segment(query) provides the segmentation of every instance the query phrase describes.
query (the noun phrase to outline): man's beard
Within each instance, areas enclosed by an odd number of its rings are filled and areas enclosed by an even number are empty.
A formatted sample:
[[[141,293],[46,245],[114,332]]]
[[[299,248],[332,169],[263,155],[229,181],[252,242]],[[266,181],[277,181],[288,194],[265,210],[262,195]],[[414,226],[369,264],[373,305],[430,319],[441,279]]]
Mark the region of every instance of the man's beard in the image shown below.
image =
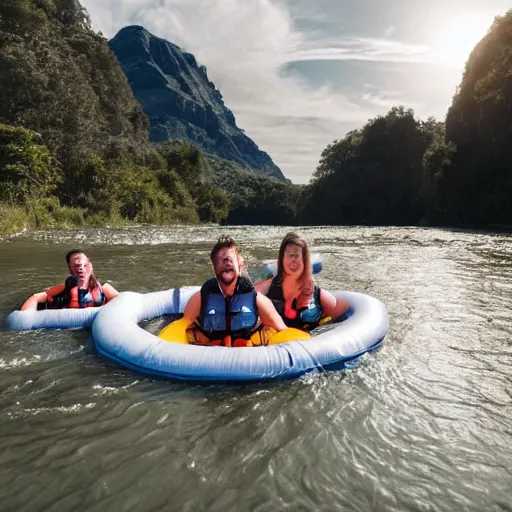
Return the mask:
[[[228,286],[232,284],[237,278],[237,276],[235,272],[233,272],[233,277],[229,277],[225,276],[222,270],[221,272],[216,274],[216,278],[218,282],[226,286]]]

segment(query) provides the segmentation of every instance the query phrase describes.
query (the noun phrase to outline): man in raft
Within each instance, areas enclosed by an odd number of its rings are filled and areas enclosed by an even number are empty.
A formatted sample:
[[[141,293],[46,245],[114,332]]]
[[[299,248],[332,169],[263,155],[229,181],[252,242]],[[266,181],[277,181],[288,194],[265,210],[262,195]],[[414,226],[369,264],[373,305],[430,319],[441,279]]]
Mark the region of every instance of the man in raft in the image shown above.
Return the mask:
[[[66,280],[64,285],[58,285],[35,294],[28,298],[22,306],[20,310],[35,309],[51,309],[95,307],[100,306],[118,296],[119,292],[109,284],[101,285],[94,275],[92,263],[82,250],[72,250],[66,254],[66,260],[71,275]]]
[[[269,344],[265,328],[271,328],[278,332],[284,330],[286,326],[269,298],[256,291],[250,279],[241,275],[243,260],[233,239],[228,236],[221,236],[213,248],[210,255],[215,277],[207,281],[200,290],[191,297],[184,310],[184,319],[192,326],[186,331],[190,343],[205,345],[220,345],[230,347],[255,346]]]

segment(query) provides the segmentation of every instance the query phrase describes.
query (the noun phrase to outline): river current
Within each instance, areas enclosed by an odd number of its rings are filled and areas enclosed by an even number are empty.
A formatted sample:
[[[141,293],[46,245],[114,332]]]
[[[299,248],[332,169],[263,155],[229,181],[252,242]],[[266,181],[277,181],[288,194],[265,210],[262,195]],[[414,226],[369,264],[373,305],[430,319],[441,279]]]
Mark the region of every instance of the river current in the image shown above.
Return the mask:
[[[512,236],[502,234],[411,228],[316,227],[297,230],[323,258],[323,271],[315,277],[322,288],[360,291],[377,297],[389,308],[390,330],[381,350],[361,358],[357,367],[343,371],[310,375],[291,381],[234,386],[194,384],[147,378],[98,356],[89,330],[10,332],[5,329],[5,317],[33,292],[63,281],[66,275],[65,252],[82,247],[92,260],[97,277],[118,289],[145,292],[201,283],[212,276],[208,255],[218,235],[229,232],[236,240],[254,277],[262,270],[261,260],[275,257],[286,227],[154,227],[140,226],[123,229],[100,229],[28,233],[0,239],[0,272],[3,289],[0,299],[0,509],[4,511],[270,511],[512,511]]]

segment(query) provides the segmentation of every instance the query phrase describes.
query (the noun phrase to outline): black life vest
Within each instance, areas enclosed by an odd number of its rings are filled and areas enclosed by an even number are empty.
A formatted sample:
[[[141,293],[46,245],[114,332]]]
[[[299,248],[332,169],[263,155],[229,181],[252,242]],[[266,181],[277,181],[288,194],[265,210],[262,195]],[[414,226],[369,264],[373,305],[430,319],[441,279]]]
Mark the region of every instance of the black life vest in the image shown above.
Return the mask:
[[[295,298],[292,303],[292,309],[293,315],[289,314],[285,307],[285,300],[281,282],[275,277],[272,281],[268,292],[267,297],[272,300],[274,306],[283,319],[286,326],[309,331],[317,327],[324,314],[320,299],[320,287],[316,286],[307,307],[297,308],[297,301]]]

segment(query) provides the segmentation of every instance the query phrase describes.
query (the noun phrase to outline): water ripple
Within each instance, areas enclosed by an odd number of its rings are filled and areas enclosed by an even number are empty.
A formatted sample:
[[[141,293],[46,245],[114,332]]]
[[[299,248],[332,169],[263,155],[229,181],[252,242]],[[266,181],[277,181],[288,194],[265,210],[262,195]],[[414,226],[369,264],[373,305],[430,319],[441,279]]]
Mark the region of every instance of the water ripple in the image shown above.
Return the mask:
[[[4,511],[112,510],[255,511],[469,510],[509,510],[512,485],[512,312],[512,237],[494,233],[410,228],[336,227],[310,227],[297,229],[324,258],[324,270],[317,276],[319,284],[330,289],[352,289],[372,294],[386,303],[392,324],[386,342],[378,352],[360,358],[357,366],[344,372],[308,375],[295,381],[242,386],[194,385],[146,378],[99,358],[86,331],[38,331],[14,334],[0,329],[0,419],[3,437],[0,455],[0,501]],[[90,254],[100,279],[108,279],[120,290],[152,291],[182,285],[199,284],[210,276],[209,252],[216,237],[229,231],[237,241],[252,272],[257,272],[263,259],[274,257],[287,227],[162,227],[140,226],[131,228],[23,233],[0,242],[0,270],[4,279],[4,292],[0,298],[0,317],[19,305],[31,291],[59,282],[65,270],[64,253],[79,244]],[[162,319],[144,324],[152,333],[161,329]]]

